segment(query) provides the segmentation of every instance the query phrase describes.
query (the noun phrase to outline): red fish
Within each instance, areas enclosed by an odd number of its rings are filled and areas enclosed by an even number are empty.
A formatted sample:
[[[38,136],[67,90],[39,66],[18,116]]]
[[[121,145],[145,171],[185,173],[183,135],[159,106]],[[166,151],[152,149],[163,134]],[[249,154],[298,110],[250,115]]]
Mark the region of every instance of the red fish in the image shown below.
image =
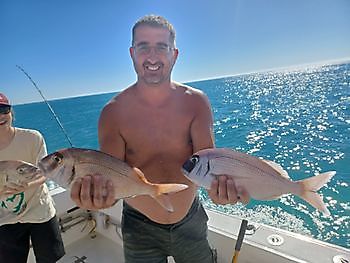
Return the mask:
[[[126,198],[141,195],[149,195],[159,202],[166,210],[172,212],[173,208],[168,199],[166,194],[178,192],[189,187],[183,184],[154,184],[148,181],[142,172],[137,168],[132,168],[126,163],[112,156],[100,151],[76,148],[67,148],[53,153],[43,158],[38,165],[44,176],[49,178],[64,187],[70,187],[73,181],[88,174],[97,174],[106,175],[110,177],[115,188],[116,199]]]

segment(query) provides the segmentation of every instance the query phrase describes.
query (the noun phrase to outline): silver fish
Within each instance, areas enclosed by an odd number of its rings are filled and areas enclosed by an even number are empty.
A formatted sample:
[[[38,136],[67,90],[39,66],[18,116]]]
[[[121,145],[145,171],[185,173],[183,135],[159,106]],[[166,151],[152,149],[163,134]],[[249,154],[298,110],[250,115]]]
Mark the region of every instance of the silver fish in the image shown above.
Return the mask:
[[[0,163],[0,199],[3,199],[10,195],[7,191],[8,189],[12,189],[25,188],[30,182],[35,180],[40,172],[40,170],[35,166],[29,163],[23,161],[17,160],[2,160]]]
[[[327,215],[330,214],[321,197],[316,192],[336,174],[335,170],[324,173],[299,181],[292,181],[285,170],[278,164],[274,162],[261,159],[245,153],[223,148],[215,148],[202,150],[196,153],[188,160],[184,164],[182,170],[186,177],[196,184],[210,190],[211,183],[213,179],[220,175],[225,175],[231,177],[234,181],[236,187],[241,187],[247,191],[251,198],[258,200],[271,200],[276,199],[285,194],[291,193],[300,197],[317,209]]]
[[[179,192],[189,187],[183,184],[154,184],[149,182],[138,168],[132,168],[126,163],[112,156],[102,152],[94,150],[77,148],[68,148],[60,150],[49,155],[40,160],[38,166],[44,175],[64,187],[70,187],[73,181],[89,174],[99,174],[109,176],[112,181],[115,188],[116,199],[131,197],[138,195],[149,195],[157,201],[167,210],[172,212],[173,208],[165,194]]]

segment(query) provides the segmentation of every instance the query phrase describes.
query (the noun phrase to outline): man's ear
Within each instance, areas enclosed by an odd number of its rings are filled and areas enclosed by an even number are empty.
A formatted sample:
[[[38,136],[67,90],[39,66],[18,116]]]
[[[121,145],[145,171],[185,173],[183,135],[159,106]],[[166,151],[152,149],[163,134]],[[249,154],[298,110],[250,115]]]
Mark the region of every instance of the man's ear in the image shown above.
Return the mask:
[[[176,47],[174,50],[174,64],[176,62],[179,52],[179,51]]]

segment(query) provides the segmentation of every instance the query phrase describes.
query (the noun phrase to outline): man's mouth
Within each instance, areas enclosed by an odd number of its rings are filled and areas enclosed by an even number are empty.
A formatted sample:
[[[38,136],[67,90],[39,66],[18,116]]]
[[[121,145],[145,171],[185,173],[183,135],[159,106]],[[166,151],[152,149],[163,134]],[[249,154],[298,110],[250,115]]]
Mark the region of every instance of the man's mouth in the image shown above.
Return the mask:
[[[7,121],[5,120],[1,121],[0,120],[0,125],[3,125],[7,123]]]
[[[146,63],[145,68],[146,70],[151,71],[156,71],[160,69],[160,64],[153,65],[147,64]]]

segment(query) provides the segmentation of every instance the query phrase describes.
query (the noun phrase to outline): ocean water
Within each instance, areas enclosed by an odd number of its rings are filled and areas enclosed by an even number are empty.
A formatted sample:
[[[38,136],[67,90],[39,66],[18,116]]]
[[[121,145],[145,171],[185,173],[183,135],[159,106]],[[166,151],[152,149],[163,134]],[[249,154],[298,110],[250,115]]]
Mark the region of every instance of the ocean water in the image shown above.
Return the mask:
[[[286,169],[293,180],[299,180],[325,171],[334,170],[338,172],[328,184],[319,191],[331,212],[331,216],[324,216],[298,197],[289,195],[273,201],[252,201],[246,206],[238,204],[222,206],[213,204],[202,189],[200,191],[201,199],[207,207],[229,214],[241,216],[253,221],[270,225],[306,235],[345,247],[350,248],[350,91],[350,64],[337,64],[291,70],[255,73],[188,83],[187,84],[202,90],[208,95],[213,108],[215,135],[217,147],[227,147],[275,161]],[[110,93],[49,101],[52,107],[65,128],[75,147],[91,148],[98,149],[97,134],[97,120],[103,106],[114,94]],[[70,146],[45,103],[15,105],[15,126],[33,128],[42,132],[45,137],[49,152]],[[41,88],[45,95],[45,87],[41,87]]]

